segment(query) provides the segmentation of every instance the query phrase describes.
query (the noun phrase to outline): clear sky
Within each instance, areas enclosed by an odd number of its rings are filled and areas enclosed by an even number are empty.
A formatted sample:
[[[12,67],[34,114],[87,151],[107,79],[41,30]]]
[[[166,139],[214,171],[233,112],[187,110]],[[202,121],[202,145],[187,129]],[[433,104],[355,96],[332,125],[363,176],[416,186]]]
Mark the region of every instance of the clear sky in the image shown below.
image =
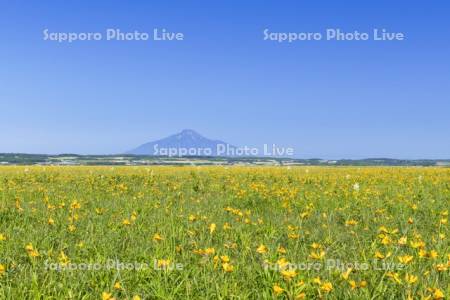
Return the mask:
[[[379,157],[412,158],[450,158],[450,3],[444,1],[212,1],[0,1],[0,152],[105,154],[122,152],[189,127],[210,138],[220,139],[235,145],[259,146],[265,143],[273,143],[285,147],[294,147],[298,157],[348,158]],[[151,32],[155,28],[184,33],[184,41],[91,41],[64,43],[43,40],[43,31],[46,27],[51,32],[103,32],[108,28],[118,28],[123,31]],[[328,28],[339,28],[345,31],[371,32],[375,28],[405,33],[405,41],[306,41],[287,43],[263,40],[266,27],[272,32],[323,32]]]

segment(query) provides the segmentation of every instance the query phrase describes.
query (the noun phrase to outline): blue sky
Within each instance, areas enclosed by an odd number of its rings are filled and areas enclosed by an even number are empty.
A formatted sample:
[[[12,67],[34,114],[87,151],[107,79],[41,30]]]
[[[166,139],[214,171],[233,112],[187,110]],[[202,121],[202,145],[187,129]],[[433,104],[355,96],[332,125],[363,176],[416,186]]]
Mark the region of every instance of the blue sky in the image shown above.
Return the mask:
[[[143,143],[161,138],[190,127],[207,137],[220,139],[236,145],[260,146],[265,143],[294,148],[298,157],[349,158],[379,157],[414,158],[450,158],[450,18],[450,5],[445,2],[378,1],[374,2],[347,1],[345,6],[333,1],[120,1],[0,1],[0,152],[105,154],[123,152]],[[52,32],[103,32],[108,28],[118,28],[124,31],[150,32],[155,28],[184,33],[185,41],[169,42],[143,41],[100,41],[61,43],[43,40],[43,31],[46,27]],[[272,32],[322,32],[328,28],[339,28],[345,31],[371,32],[375,28],[404,33],[407,40],[386,42],[372,41],[308,41],[285,43],[263,40],[263,31],[266,27]]]

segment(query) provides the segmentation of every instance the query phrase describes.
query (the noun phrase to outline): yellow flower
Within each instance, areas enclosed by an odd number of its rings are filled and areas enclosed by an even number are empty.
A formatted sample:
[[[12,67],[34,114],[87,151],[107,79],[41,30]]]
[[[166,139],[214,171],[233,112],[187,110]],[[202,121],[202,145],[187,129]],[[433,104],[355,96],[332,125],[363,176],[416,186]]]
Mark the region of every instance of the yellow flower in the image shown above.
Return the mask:
[[[69,259],[64,252],[65,251],[61,251],[59,256],[58,258],[59,262],[63,265],[67,265],[70,261]]]
[[[211,235],[214,231],[215,231],[217,226],[215,225],[217,224],[213,223],[209,225],[209,230]]]
[[[223,229],[224,230],[228,230],[232,228],[230,224],[227,222],[225,224],[224,222]]]
[[[76,209],[80,209],[81,206],[79,202],[77,201],[73,201],[71,204],[70,208],[73,210]]]
[[[230,258],[226,255],[222,256],[220,258],[223,263],[227,263],[230,262]]]
[[[6,268],[5,267],[3,264],[0,264],[0,276],[5,273]]]
[[[422,249],[419,249],[418,256],[419,254],[419,257],[423,258],[427,257],[428,254],[426,250]]]
[[[131,223],[129,219],[124,219],[122,222],[122,224],[126,226],[131,225]]]
[[[432,250],[428,253],[428,257],[432,259],[436,259],[438,256],[438,252],[436,250]]]
[[[299,239],[300,237],[300,235],[299,234],[289,233],[288,236],[289,239]]]
[[[413,224],[414,222],[412,218],[410,217],[409,217],[407,222],[409,223],[407,224]]]
[[[5,235],[4,234],[0,234],[0,241],[5,241],[7,239]]]
[[[348,268],[343,274],[342,272],[342,277],[345,281],[346,280],[348,279],[351,272],[352,272],[352,268]]]
[[[323,259],[323,258],[325,255],[325,251],[321,250],[323,251],[317,252],[311,252],[309,256],[310,258],[318,260]]]
[[[217,255],[216,254],[213,258],[214,264],[214,268],[216,268],[219,261],[219,256]]]
[[[74,214],[68,217],[69,222],[73,222],[78,220],[79,219],[79,215],[78,214]]]
[[[348,281],[350,286],[352,290],[355,290],[357,288],[363,288],[367,286],[367,282],[366,281],[362,281],[358,283],[356,281],[352,280]]]
[[[309,217],[310,213],[308,212],[304,212],[300,214],[300,217],[303,219],[305,219]]]
[[[33,245],[30,243],[26,245],[25,248],[28,252],[31,251],[35,250],[34,249]]]
[[[378,231],[384,233],[389,233],[388,229],[384,226],[380,226],[382,227],[379,227]]]
[[[50,225],[54,225],[55,221],[51,218],[48,219],[48,224]]]
[[[417,282],[418,278],[417,276],[412,275],[408,274],[405,274],[405,282],[409,284],[413,284]]]
[[[68,231],[70,232],[74,232],[76,230],[76,226],[72,224],[68,226]]]
[[[22,208],[19,200],[16,200],[15,205],[16,209],[20,212],[24,211],[23,210],[23,208]]]
[[[206,255],[210,255],[215,253],[215,249],[213,248],[206,248],[204,252],[205,252]]]
[[[156,233],[155,233],[153,237],[153,240],[156,242],[162,241],[163,239],[160,234]]]
[[[412,262],[413,258],[413,256],[409,255],[405,255],[403,256],[399,256],[398,259],[402,264],[408,264]]]
[[[160,268],[165,268],[170,265],[170,263],[171,261],[167,259],[168,260],[164,259],[159,259],[157,262],[157,266]]]
[[[322,284],[320,288],[321,288],[322,291],[327,292],[327,293],[332,291],[333,290],[333,286],[331,282],[326,282]]]
[[[257,248],[256,252],[262,254],[264,254],[268,252],[268,248],[264,245],[262,244]]]
[[[390,236],[384,235],[381,241],[381,244],[385,245],[389,245],[391,243],[391,239],[388,237]]]
[[[322,282],[320,278],[321,277],[316,277],[313,279],[313,283],[318,284],[320,285]]]
[[[285,268],[289,263],[289,261],[288,261],[283,257],[284,258],[280,258],[277,262],[277,264],[280,270],[285,269]]]
[[[298,281],[295,285],[295,286],[299,287],[304,285],[306,283],[302,280]]]
[[[298,226],[288,225],[287,228],[289,231],[295,231],[299,229],[299,227]]]
[[[276,283],[273,287],[273,292],[274,290],[275,295],[279,295],[283,293],[284,291],[285,290],[278,285]]]
[[[122,288],[121,284],[119,283],[121,282],[116,282],[114,285],[114,289],[119,290],[123,289]]]
[[[392,272],[388,272],[387,274],[386,272],[386,276],[390,278],[397,283],[400,284],[402,283],[401,279],[399,278],[399,274],[397,273]]]
[[[345,222],[346,227],[347,226],[354,226],[358,224],[359,223],[355,220],[352,219],[348,220]]]
[[[315,242],[311,244],[311,246],[313,249],[317,249],[321,248],[321,245],[317,243],[315,243]]]
[[[230,249],[235,249],[237,248],[237,244],[235,243],[234,243],[228,242],[230,243],[225,243],[224,246],[225,248]]]
[[[433,299],[435,300],[439,300],[444,299],[445,295],[444,294],[440,289],[436,288],[435,287],[433,294]]]
[[[34,248],[32,244],[30,242],[25,248],[28,253],[29,256],[32,257],[38,257],[40,256],[38,251],[35,249]]]
[[[278,253],[282,254],[286,254],[287,252],[285,248],[281,246],[279,246],[277,250]]]
[[[134,295],[132,299],[133,300],[141,300],[141,297],[138,295]]]
[[[214,254],[215,253],[215,249],[213,248],[207,248],[203,249],[197,249],[192,251],[196,254],[197,254],[205,256]]]
[[[297,272],[293,270],[284,270],[280,272],[281,274],[284,278],[284,279],[288,281],[292,279],[296,276],[297,276]]]
[[[114,299],[112,296],[112,294],[107,292],[102,292],[102,300],[110,300]]]
[[[374,257],[378,259],[383,259],[385,258],[385,254],[384,256],[380,251],[376,251]]]
[[[447,270],[448,269],[446,265],[442,264],[437,264],[435,267],[435,269],[439,272],[443,272]]]
[[[398,244],[401,245],[406,245],[407,241],[407,237],[405,236],[401,237],[398,241]]]
[[[423,248],[425,247],[425,243],[422,241],[414,241],[416,242],[411,241],[410,243],[411,247],[416,249],[417,248]]]
[[[227,262],[226,262],[222,264],[222,267],[225,272],[232,272],[234,269],[234,267],[230,264]]]

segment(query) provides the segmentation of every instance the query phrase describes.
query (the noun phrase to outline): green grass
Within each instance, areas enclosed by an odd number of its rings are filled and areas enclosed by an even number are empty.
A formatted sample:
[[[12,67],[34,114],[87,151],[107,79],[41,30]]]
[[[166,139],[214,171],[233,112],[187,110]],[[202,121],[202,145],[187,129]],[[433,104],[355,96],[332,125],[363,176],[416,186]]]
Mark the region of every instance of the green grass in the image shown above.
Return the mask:
[[[448,209],[450,202],[450,170],[442,168],[347,168],[303,167],[299,168],[147,167],[1,167],[0,172],[0,232],[6,239],[0,242],[0,262],[5,269],[0,276],[0,299],[101,299],[104,291],[117,299],[130,299],[137,295],[143,299],[293,299],[303,296],[307,299],[376,299],[439,298],[439,291],[449,298],[449,274]],[[108,269],[103,266],[100,270],[48,270],[46,265],[66,262],[60,252],[66,255],[71,264],[105,265],[110,259],[125,263],[145,263],[150,267],[142,270]],[[298,270],[293,279],[287,281],[278,270],[264,269],[264,263],[274,264],[282,257],[296,265],[311,263],[321,266],[320,270]],[[346,280],[342,275],[348,268],[325,268],[327,260],[339,260],[345,264],[370,264],[369,270],[353,270]],[[390,257],[375,262],[378,268],[382,263],[400,265],[399,257],[411,255],[412,261],[399,270],[374,269],[376,251]],[[183,265],[182,270],[155,270],[153,261],[163,259]],[[232,272],[224,272],[220,256],[229,256]],[[40,256],[34,257],[25,248],[30,242]],[[310,258],[311,252],[325,253],[322,261]],[[214,254],[201,255],[194,252],[214,247]],[[407,284],[405,274],[417,276],[417,282]],[[256,252],[260,244],[269,248],[267,253]],[[152,239],[156,232],[164,238],[158,242]],[[400,237],[407,237],[406,245],[397,244]],[[276,295],[274,285],[281,287],[284,291]],[[279,245],[287,249],[285,254],[277,252]],[[332,291],[326,291],[326,283],[331,283]],[[216,224],[215,232],[210,232],[211,223]],[[351,280],[361,287],[351,288]],[[113,288],[116,282],[120,283],[121,289]],[[427,253],[420,258],[419,249]],[[321,245],[313,250],[312,243]],[[222,228],[227,222],[231,229]],[[383,233],[384,226],[390,233]],[[422,246],[413,248],[420,241]],[[131,225],[123,225],[126,219]],[[55,222],[48,224],[49,217]]]

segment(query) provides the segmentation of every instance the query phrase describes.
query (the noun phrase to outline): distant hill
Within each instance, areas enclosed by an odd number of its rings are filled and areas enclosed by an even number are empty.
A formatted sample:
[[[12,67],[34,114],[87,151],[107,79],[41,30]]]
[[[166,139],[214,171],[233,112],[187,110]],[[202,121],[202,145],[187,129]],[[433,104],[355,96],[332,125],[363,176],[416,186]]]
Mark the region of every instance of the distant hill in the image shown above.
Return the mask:
[[[146,143],[141,145],[136,148],[126,152],[126,154],[157,156],[173,156],[171,157],[180,156],[228,156],[225,151],[227,149],[235,149],[236,147],[220,140],[215,140],[209,139],[190,129],[186,129],[178,133],[156,141]]]
[[[278,158],[268,157],[221,157],[217,156],[208,158],[206,157],[191,157],[187,160],[182,157],[169,157],[149,155],[136,155],[130,154],[108,155],[88,155],[66,154],[53,155],[43,154],[5,153],[0,153],[0,167],[6,165],[135,165],[226,165],[246,165],[303,166],[313,165],[322,166],[436,166],[446,168],[450,168],[450,159],[423,159],[413,160],[382,158],[374,158],[357,160],[345,159],[338,160],[312,159]]]

